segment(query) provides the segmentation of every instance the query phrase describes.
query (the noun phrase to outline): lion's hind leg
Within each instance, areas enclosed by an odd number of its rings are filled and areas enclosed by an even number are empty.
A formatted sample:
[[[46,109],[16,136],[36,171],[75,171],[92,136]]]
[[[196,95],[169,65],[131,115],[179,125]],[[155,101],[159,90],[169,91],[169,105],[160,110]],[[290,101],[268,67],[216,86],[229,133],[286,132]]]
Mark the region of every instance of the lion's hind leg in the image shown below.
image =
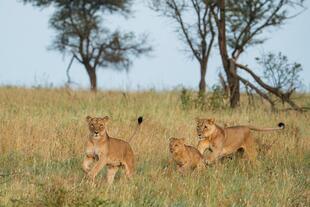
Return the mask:
[[[243,148],[246,156],[251,162],[255,162],[257,158],[258,153],[257,152],[255,139],[251,136],[250,136],[246,138],[244,145],[242,148]]]
[[[132,177],[134,173],[134,159],[133,157],[129,159],[124,163],[123,164],[125,168],[125,174],[128,179],[132,178]]]
[[[112,184],[114,180],[115,175],[117,172],[119,168],[120,167],[114,166],[108,166],[107,175],[107,180],[108,184]]]

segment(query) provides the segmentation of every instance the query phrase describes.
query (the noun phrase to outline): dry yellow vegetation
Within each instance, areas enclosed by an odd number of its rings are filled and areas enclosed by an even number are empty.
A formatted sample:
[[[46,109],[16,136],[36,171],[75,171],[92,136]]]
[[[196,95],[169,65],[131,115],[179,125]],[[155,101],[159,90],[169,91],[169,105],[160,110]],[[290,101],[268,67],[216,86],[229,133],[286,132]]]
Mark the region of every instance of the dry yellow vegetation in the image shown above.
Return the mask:
[[[179,91],[165,92],[155,92],[151,91],[135,93],[109,92],[99,92],[95,94],[84,91],[69,92],[63,89],[27,89],[2,87],[0,91],[0,206],[217,206],[309,206],[310,202],[310,152],[309,113],[299,113],[292,111],[273,113],[259,101],[255,107],[243,103],[244,107],[236,109],[201,110],[193,108],[182,109]],[[201,172],[183,176],[175,171],[174,166],[168,166],[169,152],[168,145],[170,137],[186,137],[186,143],[196,146],[198,142],[195,127],[195,117],[214,117],[222,123],[235,124],[250,124],[263,127],[276,126],[279,121],[286,122],[286,129],[279,132],[253,132],[254,136],[264,144],[274,143],[269,153],[261,152],[258,158],[260,162],[259,167],[253,168],[249,162],[236,156],[209,167]],[[81,166],[84,154],[84,144],[87,138],[88,130],[85,119],[87,115],[111,117],[108,127],[109,135],[128,139],[139,115],[143,115],[145,119],[140,132],[130,143],[136,155],[136,171],[132,180],[128,181],[120,175],[125,171],[118,173],[113,185],[109,188],[104,179],[105,169],[98,175],[95,187],[83,180],[84,175]],[[300,101],[310,105],[309,96],[304,96]]]

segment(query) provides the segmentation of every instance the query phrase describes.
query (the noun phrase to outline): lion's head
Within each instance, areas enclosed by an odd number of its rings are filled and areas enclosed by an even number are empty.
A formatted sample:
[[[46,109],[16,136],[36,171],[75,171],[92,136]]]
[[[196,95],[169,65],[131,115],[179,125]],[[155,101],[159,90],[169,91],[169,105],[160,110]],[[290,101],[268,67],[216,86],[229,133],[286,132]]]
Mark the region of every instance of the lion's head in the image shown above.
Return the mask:
[[[97,139],[106,134],[106,125],[110,117],[106,116],[102,118],[100,117],[93,117],[87,116],[86,119],[88,123],[88,125],[90,132],[92,138]]]
[[[171,153],[176,153],[184,150],[185,146],[185,139],[183,138],[170,138],[169,141],[169,148]]]
[[[196,120],[197,124],[196,131],[197,129],[197,134],[199,139],[203,139],[208,137],[214,133],[216,129],[215,120],[214,118],[208,119],[201,119],[197,118]]]

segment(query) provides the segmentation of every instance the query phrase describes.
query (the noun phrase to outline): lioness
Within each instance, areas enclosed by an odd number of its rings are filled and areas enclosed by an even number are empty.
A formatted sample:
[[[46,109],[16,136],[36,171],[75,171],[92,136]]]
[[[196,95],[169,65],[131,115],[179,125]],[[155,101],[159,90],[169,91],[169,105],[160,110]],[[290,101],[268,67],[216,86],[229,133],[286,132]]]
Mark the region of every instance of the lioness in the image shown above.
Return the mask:
[[[202,154],[195,148],[191,146],[185,145],[185,139],[183,138],[170,138],[169,148],[172,155],[172,159],[177,163],[178,169],[182,174],[185,170],[189,169],[193,170],[197,168],[199,170],[203,168],[205,164],[204,165],[204,160]]]
[[[284,129],[285,125],[283,123],[279,123],[277,128],[259,128],[251,126],[236,126],[226,127],[222,128],[216,124],[214,119],[196,119],[197,123],[197,133],[200,140],[197,147],[202,155],[207,148],[213,151],[206,157],[206,163],[209,164],[223,157],[231,154],[237,151],[242,148],[250,160],[255,160],[257,156],[257,152],[256,145],[255,141],[251,134],[251,130],[256,131],[269,131],[280,130]]]
[[[83,162],[83,169],[86,174],[93,180],[99,172],[105,165],[108,167],[107,174],[107,180],[109,184],[113,183],[114,177],[116,173],[121,166],[125,167],[125,173],[128,178],[132,176],[134,169],[134,155],[133,151],[128,142],[124,141],[120,139],[113,138],[108,135],[106,127],[109,117],[106,116],[102,118],[98,117],[93,117],[87,116],[86,119],[87,120],[90,134],[89,133],[89,138],[86,144],[86,156]],[[142,121],[142,117],[138,117],[138,127]],[[95,160],[97,161],[92,168],[90,166]]]

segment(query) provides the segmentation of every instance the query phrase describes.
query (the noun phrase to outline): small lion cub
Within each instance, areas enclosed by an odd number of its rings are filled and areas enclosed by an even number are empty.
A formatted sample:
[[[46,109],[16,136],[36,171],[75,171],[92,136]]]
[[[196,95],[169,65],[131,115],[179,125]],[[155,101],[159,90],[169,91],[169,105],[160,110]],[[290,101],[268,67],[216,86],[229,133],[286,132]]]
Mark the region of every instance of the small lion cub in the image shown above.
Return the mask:
[[[185,145],[185,139],[183,138],[170,138],[169,141],[170,141],[169,146],[170,152],[172,156],[173,161],[177,164],[179,172],[183,173],[184,171],[189,169],[194,170],[197,168],[199,170],[206,166],[205,165],[204,159],[201,153],[195,148],[191,146]]]
[[[87,116],[86,121],[87,119],[90,134],[86,146],[86,156],[83,162],[83,169],[86,174],[93,180],[99,172],[104,166],[108,166],[107,175],[107,180],[109,184],[113,183],[114,177],[116,173],[120,167],[124,167],[126,176],[129,178],[132,176],[134,168],[134,154],[132,149],[128,142],[124,141],[120,139],[113,138],[108,135],[106,127],[109,117],[106,116],[102,118],[100,117],[93,117]],[[95,161],[97,161],[91,169],[90,165]]]

